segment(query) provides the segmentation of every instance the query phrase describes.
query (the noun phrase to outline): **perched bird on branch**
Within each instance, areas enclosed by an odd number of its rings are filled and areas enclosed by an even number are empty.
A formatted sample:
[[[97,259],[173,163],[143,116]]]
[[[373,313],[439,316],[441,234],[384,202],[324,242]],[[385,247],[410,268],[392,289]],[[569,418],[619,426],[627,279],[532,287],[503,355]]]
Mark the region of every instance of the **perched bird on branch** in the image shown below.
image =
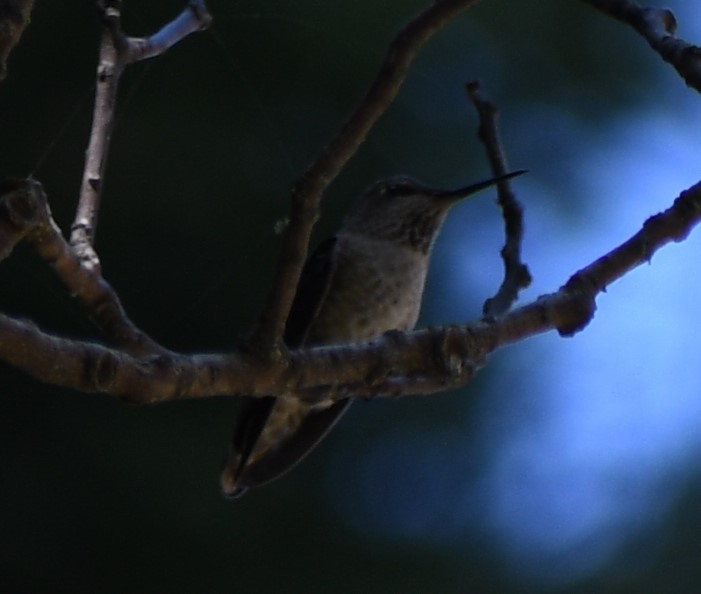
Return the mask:
[[[287,321],[284,340],[289,348],[371,341],[389,330],[407,331],[413,329],[418,318],[432,247],[450,207],[465,197],[524,172],[519,171],[452,190],[433,189],[408,177],[394,177],[375,183],[361,197],[351,209],[337,235],[323,242],[307,259]],[[240,414],[231,453],[221,477],[222,489],[227,496],[237,497],[249,488],[267,483],[288,471],[313,449],[332,428],[352,403],[352,398],[311,404],[292,397],[278,397],[248,398]]]

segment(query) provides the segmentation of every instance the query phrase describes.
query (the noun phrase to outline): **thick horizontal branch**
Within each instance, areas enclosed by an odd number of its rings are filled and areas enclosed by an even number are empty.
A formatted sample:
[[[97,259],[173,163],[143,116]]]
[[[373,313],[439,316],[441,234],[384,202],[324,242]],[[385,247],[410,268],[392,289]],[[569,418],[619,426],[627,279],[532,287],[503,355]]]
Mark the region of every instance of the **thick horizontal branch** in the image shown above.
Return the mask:
[[[681,194],[667,211],[649,218],[638,233],[607,254],[573,275],[559,291],[509,313],[497,320],[407,333],[390,332],[372,343],[321,347],[292,351],[287,358],[271,361],[246,353],[191,355],[165,354],[139,358],[98,344],[69,340],[44,333],[32,324],[0,315],[0,358],[40,380],[86,392],[107,393],[140,403],[152,403],[175,399],[242,394],[252,396],[276,395],[301,397],[313,401],[350,396],[394,396],[417,393],[431,393],[466,383],[485,362],[488,355],[496,349],[553,329],[567,337],[585,327],[594,316],[596,296],[614,281],[642,263],[648,262],[655,251],[671,241],[681,241],[701,219],[701,187],[700,183]]]
[[[364,141],[374,124],[385,112],[396,96],[416,55],[430,38],[462,11],[475,4],[479,0],[437,0],[399,32],[390,45],[383,63],[371,87],[358,106],[336,135],[293,188],[290,221],[283,238],[280,254],[271,289],[264,307],[252,345],[261,353],[268,353],[272,358],[282,347],[282,334],[294,296],[301,271],[307,254],[310,235],[318,216],[319,204],[323,193]]]
[[[352,395],[399,395],[413,392],[412,383],[418,381],[423,393],[445,390],[446,386],[464,384],[484,362],[484,357],[503,341],[510,342],[528,333],[547,330],[551,327],[537,304],[538,314],[522,309],[518,323],[480,324],[420,331],[408,334],[391,333],[372,343],[323,347],[291,352],[285,361],[269,362],[244,354],[158,355],[140,358],[99,344],[62,338],[45,333],[30,322],[22,321],[0,314],[0,359],[44,382],[85,392],[110,394],[135,403],[148,404],[178,399],[240,394],[250,396],[305,396],[311,400]]]
[[[675,36],[677,21],[672,11],[668,9],[646,8],[631,0],[582,0],[603,12],[633,27],[661,57],[665,61],[672,65],[689,86],[701,93],[701,48]]]

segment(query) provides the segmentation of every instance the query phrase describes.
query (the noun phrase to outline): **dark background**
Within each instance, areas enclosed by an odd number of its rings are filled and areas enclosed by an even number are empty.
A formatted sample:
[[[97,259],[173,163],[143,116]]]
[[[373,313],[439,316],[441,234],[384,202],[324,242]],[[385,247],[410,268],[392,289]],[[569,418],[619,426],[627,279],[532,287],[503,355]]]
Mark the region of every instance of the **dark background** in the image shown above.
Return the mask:
[[[490,489],[491,450],[500,435],[531,432],[530,420],[547,386],[568,411],[567,395],[586,365],[583,354],[568,363],[550,357],[581,345],[589,355],[599,352],[588,331],[573,341],[541,337],[498,354],[472,385],[458,392],[435,397],[357,405],[325,444],[288,477],[232,503],[222,499],[217,482],[236,414],[237,401],[221,398],[144,408],[42,385],[2,365],[0,371],[0,586],[4,592],[605,592],[696,592],[701,584],[697,467],[675,459],[673,480],[617,484],[615,465],[599,488],[623,503],[607,523],[568,541],[562,537],[597,504],[571,507],[570,475],[548,487],[569,494],[561,515],[553,504],[529,506],[540,484],[531,477],[520,485],[514,520],[483,521],[503,492]],[[415,0],[343,3],[312,1],[211,2],[213,29],[186,39],[162,57],[130,67],[123,78],[96,244],[105,274],[138,324],[167,347],[188,352],[230,349],[255,320],[270,282],[278,243],[274,224],[286,215],[288,190],[361,97],[395,31],[426,3]],[[329,191],[316,237],[333,233],[350,201],[370,183],[386,175],[406,172],[436,185],[458,185],[489,175],[486,160],[475,136],[475,118],[462,87],[476,77],[499,106],[511,166],[532,170],[516,187],[527,207],[527,258],[537,279],[525,298],[556,289],[568,275],[617,243],[595,238],[605,225],[589,225],[615,203],[640,201],[641,188],[655,186],[660,202],[630,213],[628,226],[616,229],[619,242],[696,178],[678,174],[661,190],[650,171],[654,164],[623,152],[602,153],[595,142],[611,147],[627,121],[644,132],[652,121],[697,99],[632,31],[579,3],[484,1],[437,35],[419,58],[398,99]],[[0,86],[0,175],[33,175],[45,185],[57,223],[68,230],[76,203],[90,119],[99,25],[92,1],[37,2],[31,25],[9,61],[9,77]],[[437,247],[420,326],[475,319],[499,280],[500,221],[490,197],[481,197],[452,216]],[[44,329],[70,336],[95,336],[81,311],[33,255],[20,247],[0,268],[0,309],[35,319]],[[673,322],[659,308],[647,319],[660,348],[632,356],[632,365],[593,363],[585,389],[620,404],[623,419],[649,392],[615,386],[656,359]],[[133,36],[152,32],[181,9],[180,1],[126,2],[123,26]],[[678,336],[663,348],[683,366],[661,374],[672,394],[683,375],[690,394],[698,394],[695,355],[677,349]],[[624,354],[636,340],[600,317],[593,331]],[[666,411],[657,411],[632,450],[655,450]],[[573,468],[586,494],[592,486],[584,471],[615,453],[586,451]],[[657,262],[628,283],[638,295],[659,281],[652,275],[666,266]],[[652,130],[643,142],[672,152],[681,142]],[[511,549],[526,523],[540,545]],[[624,172],[630,192],[613,194],[606,178]],[[653,504],[641,507],[633,531],[624,511],[644,500]],[[692,259],[670,252],[688,277],[696,274]],[[602,155],[598,167],[577,160],[597,150]],[[675,489],[655,504],[661,482]],[[620,304],[626,321],[634,317],[628,300]],[[622,421],[611,430],[618,436],[632,429]],[[654,477],[665,477],[665,462],[656,462]],[[588,443],[603,443],[599,434],[587,431]],[[538,371],[557,368],[560,380]],[[526,447],[521,467],[530,469]]]

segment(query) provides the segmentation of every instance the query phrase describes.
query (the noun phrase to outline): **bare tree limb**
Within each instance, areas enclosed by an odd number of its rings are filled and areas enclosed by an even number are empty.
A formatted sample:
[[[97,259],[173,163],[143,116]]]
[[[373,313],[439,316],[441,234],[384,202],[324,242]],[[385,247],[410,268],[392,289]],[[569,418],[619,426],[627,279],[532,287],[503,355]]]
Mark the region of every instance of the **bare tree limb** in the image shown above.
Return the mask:
[[[521,248],[523,236],[523,210],[511,188],[510,182],[506,180],[497,184],[498,200],[504,221],[506,241],[500,253],[504,264],[504,279],[498,291],[493,297],[486,300],[483,306],[483,316],[488,319],[503,315],[517,299],[520,290],[529,286],[532,280],[528,267],[521,260]],[[482,96],[478,80],[466,84],[466,91],[476,110],[479,118],[478,136],[485,146],[493,175],[498,176],[505,175],[509,170],[497,127],[498,108],[491,102]]]
[[[476,4],[478,0],[435,0],[430,7],[416,17],[399,32],[390,45],[382,65],[372,85],[358,106],[329,144],[323,149],[317,158],[292,189],[290,222],[283,236],[281,250],[272,284],[251,345],[260,356],[279,357],[284,350],[282,334],[306,256],[311,232],[318,217],[319,204],[323,193],[358,149],[375,123],[387,109],[397,94],[415,57],[426,42],[438,31],[462,11]]]
[[[192,33],[207,29],[213,20],[203,0],[190,0],[186,8],[176,18],[150,37],[144,38],[128,38],[127,50],[128,54],[127,61],[130,63],[158,56],[162,54],[174,45]]]
[[[121,349],[134,355],[157,354],[172,354],[134,325],[125,312],[116,293],[97,271],[83,266],[74,252],[63,237],[51,214],[46,196],[40,183],[34,180],[9,180],[0,185],[0,207],[4,209],[0,216],[0,260],[8,256],[16,244],[23,238],[54,271],[72,296],[80,301],[97,327]]]
[[[76,215],[71,228],[71,245],[85,267],[100,273],[99,259],[93,247],[103,180],[107,159],[114,116],[118,84],[124,64],[120,57],[120,48],[124,45],[116,43],[118,36],[115,32],[119,25],[121,2],[104,3],[104,23],[101,37],[92,125],[86,157]]]
[[[71,295],[81,302],[95,325],[121,349],[133,355],[139,355],[159,353],[164,354],[169,352],[138,328],[134,324],[128,317],[116,293],[106,280],[96,271],[81,265],[80,261],[62,235],[51,215],[46,198],[41,187],[35,189],[43,199],[38,203],[42,209],[40,222],[27,236],[27,242],[52,269],[63,283]]]
[[[76,215],[71,230],[71,245],[84,266],[99,273],[100,265],[98,256],[94,249],[94,244],[101,193],[115,111],[115,106],[119,80],[125,67],[132,62],[161,54],[184,37],[209,26],[211,19],[203,0],[191,0],[181,14],[151,37],[143,39],[125,37],[121,29],[121,0],[105,0],[99,3],[103,11],[104,24],[101,39],[93,120]]]
[[[115,104],[120,76],[129,63],[160,54],[189,34],[207,27],[212,20],[202,0],[191,0],[179,16],[151,37],[143,39],[125,37],[121,29],[121,0],[106,0],[100,3],[103,14],[103,30],[101,38],[93,119],[77,210],[72,229],[70,245],[66,243],[51,216],[43,191],[39,187],[43,201],[42,225],[35,227],[29,237],[30,242],[39,255],[52,267],[72,295],[79,299],[98,328],[119,347],[132,354],[159,353],[163,354],[169,352],[133,324],[124,310],[117,295],[101,275],[99,258],[93,247],[103,180],[115,111]]]
[[[34,324],[13,319],[0,314],[0,359],[43,381],[87,392],[107,393],[140,403],[233,394],[295,396],[315,401],[357,395],[391,396],[435,392],[466,383],[484,363],[488,354],[499,348],[531,336],[554,329],[566,337],[583,329],[594,316],[596,296],[633,268],[649,261],[653,253],[669,242],[683,240],[701,220],[701,182],[682,193],[669,209],[648,219],[633,237],[572,276],[558,292],[542,297],[495,320],[408,333],[390,332],[377,341],[365,344],[321,347],[292,351],[286,360],[268,361],[243,353],[199,355],[160,354],[138,358],[115,349],[87,342],[64,339],[41,332]],[[41,219],[33,211],[33,201],[14,189],[0,203],[0,240],[15,241],[12,229]],[[7,252],[6,246],[0,243],[0,253]]]
[[[672,11],[668,9],[646,8],[631,0],[582,0],[603,12],[633,27],[661,57],[665,61],[672,65],[689,86],[701,93],[701,48],[675,36],[677,21]]]

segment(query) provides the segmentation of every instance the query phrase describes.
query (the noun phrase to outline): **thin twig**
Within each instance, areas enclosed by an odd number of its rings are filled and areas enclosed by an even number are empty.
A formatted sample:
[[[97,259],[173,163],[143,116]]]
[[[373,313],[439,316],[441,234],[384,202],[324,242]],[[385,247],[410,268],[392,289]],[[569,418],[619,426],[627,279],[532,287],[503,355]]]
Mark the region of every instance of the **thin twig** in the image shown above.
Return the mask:
[[[307,252],[311,231],[317,219],[321,196],[362,143],[375,123],[385,112],[396,96],[414,59],[421,48],[432,36],[462,11],[475,4],[479,0],[436,0],[432,5],[406,25],[397,35],[391,43],[379,72],[370,88],[355,110],[338,132],[292,189],[290,222],[283,237],[280,253],[272,285],[251,344],[257,354],[275,359],[283,351],[282,334]]]
[[[185,37],[195,32],[207,29],[212,22],[212,18],[205,5],[204,0],[190,0],[186,9],[181,12],[176,18],[150,37],[144,38],[128,38],[128,63],[134,62],[158,56],[162,54]]]
[[[675,36],[677,21],[672,11],[668,9],[646,8],[631,0],[581,0],[603,12],[633,27],[663,59],[674,67],[689,87],[701,93],[701,47],[689,43]]]
[[[492,297],[486,300],[483,306],[483,316],[487,319],[499,317],[509,310],[518,297],[519,291],[529,286],[532,279],[528,268],[521,260],[521,248],[523,236],[523,210],[514,193],[508,180],[497,183],[498,201],[504,221],[506,241],[500,253],[504,264],[504,278],[498,292]],[[482,95],[478,81],[472,81],[466,85],[466,91],[477,112],[479,121],[478,136],[484,145],[490,164],[493,176],[502,176],[508,172],[506,156],[503,150],[497,125],[498,110],[494,104]]]
[[[71,228],[71,245],[85,267],[98,273],[100,269],[99,259],[93,247],[103,179],[109,147],[119,78],[124,64],[118,59],[118,53],[110,26],[105,23],[101,37],[100,50],[92,125],[81,185],[79,200],[74,221]],[[118,20],[119,14],[106,13],[106,18]]]
[[[138,60],[152,57],[160,54],[189,34],[209,26],[211,19],[203,0],[191,0],[181,14],[155,34],[145,39],[125,37],[121,29],[121,0],[106,0],[101,3],[104,23],[101,37],[93,120],[76,215],[71,230],[71,245],[85,267],[99,272],[100,264],[94,245],[100,200],[115,111],[116,98],[120,76],[127,65]]]

